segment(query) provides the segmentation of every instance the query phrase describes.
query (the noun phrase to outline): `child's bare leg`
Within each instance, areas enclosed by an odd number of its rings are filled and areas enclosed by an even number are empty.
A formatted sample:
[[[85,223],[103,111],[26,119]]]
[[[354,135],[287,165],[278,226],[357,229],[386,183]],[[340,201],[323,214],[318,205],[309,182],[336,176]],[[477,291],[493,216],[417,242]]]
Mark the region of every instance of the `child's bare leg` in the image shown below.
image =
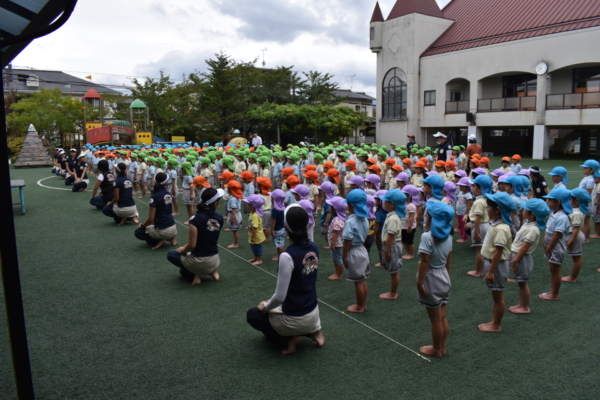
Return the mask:
[[[201,280],[199,276],[197,275],[195,275],[193,280],[192,285],[197,285],[201,284]]]
[[[391,279],[391,283],[390,292],[384,293],[379,296],[381,299],[385,299],[394,300],[398,298],[398,288],[400,280],[400,273],[398,272],[390,275]]]
[[[504,291],[492,291],[492,295],[494,303],[493,310],[493,317],[491,322],[486,324],[480,324],[478,327],[480,331],[485,332],[502,332],[501,322],[505,311]]]
[[[469,270],[468,275],[475,277],[482,277],[483,265],[483,257],[481,254],[481,246],[479,246],[475,248],[476,250],[476,268],[474,271],[470,271]]]
[[[432,345],[426,346],[421,347],[419,351],[423,354],[434,357],[443,357],[442,348],[444,336],[444,330],[443,315],[441,307],[438,308],[426,308],[428,314],[430,319],[431,324],[432,340]]]
[[[561,277],[561,265],[550,263],[551,277],[551,291],[546,293],[540,294],[538,298],[545,300],[559,300],[559,292],[562,280]]]
[[[366,280],[364,280],[359,282],[355,282],[355,286],[357,303],[348,307],[347,310],[348,312],[359,313],[364,313],[366,310],[366,302],[368,291],[368,285]]]
[[[509,307],[509,309],[512,313],[519,314],[526,314],[530,313],[530,290],[528,286],[527,282],[518,282],[519,288],[519,305]]]
[[[284,355],[288,355],[293,354],[296,350],[297,345],[302,341],[302,336],[294,336],[288,343],[288,347],[282,351],[283,356]]]
[[[219,281],[220,277],[220,276],[218,272],[218,268],[216,269],[212,272],[210,274],[212,277],[214,281]]]
[[[580,271],[582,267],[582,256],[573,256],[574,263],[572,268],[571,275],[569,276],[563,277],[561,280],[564,282],[570,282],[574,283],[577,282],[577,278]]]
[[[137,182],[134,182],[133,186],[133,190],[132,194],[134,195],[137,194],[138,189],[138,185],[139,186]]]
[[[124,224],[127,220],[126,216],[125,218],[121,218],[121,220],[119,224],[117,225],[120,226],[124,225]]]
[[[600,223],[594,223],[594,227],[595,233],[589,236],[591,238],[597,239],[600,238]]]
[[[268,229],[263,229],[263,232],[265,236],[265,241],[263,242],[269,242],[270,232],[270,230]]]
[[[325,343],[325,339],[323,335],[321,330],[311,334],[310,337],[315,343],[314,345],[317,347],[323,347],[324,343]]]
[[[168,240],[161,240],[153,247],[152,248],[153,250],[158,249],[164,245],[167,241]]]
[[[146,185],[140,185],[141,189],[142,195],[138,197],[139,199],[144,198],[145,198],[146,194]]]
[[[584,217],[584,225],[583,230],[585,237],[585,242],[587,243],[589,240],[590,233],[591,227],[590,221],[590,217],[589,215]]]
[[[413,259],[414,257],[414,244],[410,245],[406,244],[404,246],[407,254],[402,257],[404,259]]]
[[[345,266],[341,265],[334,264],[335,270],[335,274],[332,275],[327,279],[332,280],[340,280],[344,277],[342,276],[344,268],[344,267]]]
[[[233,244],[228,245],[227,248],[238,248],[239,234],[237,230],[236,231],[232,231],[233,233]]]
[[[442,304],[442,307],[441,305],[443,319],[442,321],[444,330],[444,334],[442,340],[442,345],[441,349],[442,351],[442,355],[446,355],[447,353],[447,341],[449,334],[449,323],[447,317],[447,304]]]
[[[175,209],[174,213],[171,214],[173,215],[179,215],[179,206],[178,201],[176,197],[173,197],[173,201],[174,211]]]
[[[272,258],[272,261],[278,261],[279,259],[279,258],[283,252],[284,248],[282,247],[278,247],[277,249],[276,247],[277,255]]]
[[[194,215],[193,206],[188,204],[189,205],[185,205],[187,206],[187,210],[189,219],[191,219]]]
[[[255,259],[254,262],[251,263],[254,265],[261,265],[263,262],[263,256],[261,255],[259,256],[255,255]]]

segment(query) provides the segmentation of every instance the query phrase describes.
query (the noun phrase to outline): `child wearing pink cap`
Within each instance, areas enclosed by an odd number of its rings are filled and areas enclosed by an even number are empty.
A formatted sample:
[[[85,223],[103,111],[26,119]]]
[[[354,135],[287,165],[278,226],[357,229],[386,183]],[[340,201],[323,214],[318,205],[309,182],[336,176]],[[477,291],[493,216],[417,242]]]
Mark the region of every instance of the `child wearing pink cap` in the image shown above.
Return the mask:
[[[471,193],[471,184],[468,178],[464,177],[459,180],[457,185],[460,190],[460,192],[457,198],[456,207],[456,216],[458,224],[458,228],[460,235],[460,239],[457,240],[457,243],[467,243],[467,234],[465,228],[465,219],[467,215],[469,215],[470,210],[473,203],[473,197]]]
[[[335,273],[329,276],[328,280],[341,280],[343,277],[344,266],[342,257],[343,239],[342,234],[346,219],[346,209],[347,205],[343,202],[343,198],[336,196],[325,201],[330,207],[330,213],[334,216],[329,225],[327,241],[331,250],[332,259],[334,263]]]
[[[271,234],[273,238],[273,241],[277,251],[277,256],[272,257],[272,261],[278,261],[280,256],[284,250],[286,233],[284,223],[284,218],[285,204],[284,206],[285,192],[279,188],[270,193],[273,205],[271,212]]]

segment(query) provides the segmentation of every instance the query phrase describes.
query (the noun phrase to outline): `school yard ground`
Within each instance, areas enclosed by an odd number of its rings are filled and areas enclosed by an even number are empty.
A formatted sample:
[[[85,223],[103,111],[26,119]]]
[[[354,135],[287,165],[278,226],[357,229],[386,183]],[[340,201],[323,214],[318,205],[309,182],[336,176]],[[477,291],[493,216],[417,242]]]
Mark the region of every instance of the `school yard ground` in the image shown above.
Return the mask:
[[[377,296],[389,289],[389,276],[383,269],[375,269],[369,281],[368,311],[362,315],[350,315],[340,312],[354,301],[354,286],[349,282],[327,280],[333,269],[329,251],[321,250],[318,289],[325,347],[316,349],[307,338],[292,356],[281,356],[280,347],[269,343],[245,322],[246,310],[271,296],[275,288],[276,263],[267,260],[260,269],[243,261],[252,257],[245,230],[240,235],[241,247],[232,253],[223,248],[231,241],[231,233],[221,232],[221,280],[192,287],[165,258],[168,247],[154,251],[133,236],[134,224],[120,227],[87,203],[92,192],[72,193],[46,169],[12,170],[12,179],[25,179],[26,215],[15,214],[22,283],[33,377],[38,399],[356,399],[381,398],[465,399],[469,398],[594,399],[600,391],[598,358],[600,353],[600,315],[596,301],[600,296],[600,240],[585,245],[584,264],[578,284],[562,284],[560,302],[541,301],[536,295],[549,289],[550,274],[540,245],[534,255],[535,265],[531,280],[532,314],[516,316],[506,311],[502,334],[479,333],[477,324],[491,320],[492,301],[483,281],[465,275],[474,265],[474,251],[466,245],[455,244],[451,271],[452,287],[448,313],[451,329],[447,358],[429,359],[416,355],[420,346],[430,344],[430,325],[425,310],[417,304],[415,287],[416,259],[404,263],[398,301],[383,301]],[[4,309],[0,307],[0,398],[15,398]],[[568,168],[572,188],[582,177],[579,161],[552,160],[543,162],[523,160],[523,166],[539,165],[545,173],[558,164]],[[517,283],[507,283],[507,306],[518,303]],[[185,211],[177,219],[180,244],[186,243]],[[147,203],[137,202],[141,221],[147,216]],[[265,261],[276,254],[271,242],[265,245]],[[567,258],[562,273],[567,274],[573,263]],[[370,255],[373,265],[377,258],[374,245]]]

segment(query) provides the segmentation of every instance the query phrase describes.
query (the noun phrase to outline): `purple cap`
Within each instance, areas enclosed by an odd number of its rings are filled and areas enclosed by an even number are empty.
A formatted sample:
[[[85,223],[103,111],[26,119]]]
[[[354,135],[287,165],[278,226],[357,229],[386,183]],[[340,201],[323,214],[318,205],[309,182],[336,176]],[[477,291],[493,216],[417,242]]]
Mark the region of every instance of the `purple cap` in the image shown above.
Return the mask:
[[[462,178],[464,178],[468,177],[467,173],[463,170],[459,170],[455,172],[455,175],[457,175]]]
[[[491,174],[493,176],[499,177],[505,174],[505,172],[504,171],[500,169],[498,169],[494,170]]]
[[[364,180],[361,176],[357,175],[353,175],[348,181],[349,184],[353,184],[358,186],[359,189],[364,190]]]
[[[375,174],[369,174],[365,180],[375,185],[376,190],[379,190],[379,184],[381,180],[381,178]]]
[[[401,190],[405,193],[411,195],[411,202],[417,206],[421,205],[420,204],[420,199],[419,190],[416,186],[412,185],[405,185]]]
[[[486,170],[480,167],[479,167],[475,169],[474,168],[473,172],[479,175],[485,175],[487,174]]]
[[[378,199],[382,196],[384,196],[387,192],[387,190],[379,190],[379,192],[378,190],[374,196],[374,198]]]
[[[245,202],[250,204],[254,207],[256,212],[261,218],[263,217],[263,213],[262,206],[264,203],[264,199],[259,195],[253,194],[242,200]]]
[[[462,177],[457,184],[457,186],[465,186],[471,188],[472,186],[469,179],[466,177]]]
[[[292,193],[297,194],[300,196],[301,200],[308,200],[308,197],[309,191],[308,187],[302,184],[298,184],[296,187],[290,190]]]
[[[309,218],[309,225],[314,225],[315,220],[314,219],[314,205],[311,201],[307,200],[301,200],[298,204],[307,211]]]
[[[511,175],[506,174],[501,176],[500,176],[498,180],[498,182],[503,182],[507,180],[510,176]]]
[[[322,190],[325,194],[327,199],[330,199],[334,197],[335,189],[335,188],[334,184],[328,181],[324,181],[319,187],[319,190]]]
[[[273,201],[274,208],[280,211],[284,211],[285,209],[284,198],[285,200],[285,191],[284,193],[282,189],[277,189],[270,193]]]
[[[375,205],[375,199],[373,196],[369,195],[367,195],[367,201],[368,215],[367,219],[372,220],[375,218],[375,209],[374,211]]]
[[[505,173],[505,176],[513,176],[518,174],[515,174],[515,173],[511,171],[512,172],[509,172]]]
[[[447,180],[444,184],[444,189],[446,193],[446,196],[450,202],[454,203],[456,202],[456,198],[455,194],[456,190],[456,185],[452,182]]]
[[[409,175],[404,172],[400,172],[395,178],[396,181],[401,181],[407,183],[409,182]]]
[[[530,173],[529,169],[522,169],[519,173],[518,175],[530,176],[531,171]]]
[[[326,202],[328,204],[334,208],[338,217],[340,220],[345,222],[347,218],[345,213],[347,206],[347,204],[342,197],[336,196],[331,199],[327,199]]]
[[[435,175],[439,176],[439,173],[436,171],[428,171],[427,174],[429,176]]]

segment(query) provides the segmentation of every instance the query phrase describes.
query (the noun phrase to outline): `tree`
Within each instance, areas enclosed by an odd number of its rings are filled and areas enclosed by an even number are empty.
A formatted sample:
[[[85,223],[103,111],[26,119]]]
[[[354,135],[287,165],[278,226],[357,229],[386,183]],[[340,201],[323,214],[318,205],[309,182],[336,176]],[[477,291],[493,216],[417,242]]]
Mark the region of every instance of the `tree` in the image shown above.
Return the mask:
[[[129,95],[106,93],[102,95],[105,105],[105,117],[109,115],[119,120],[128,120],[128,109],[130,105],[130,101],[134,99],[134,97]]]
[[[23,98],[10,106],[13,112],[7,115],[7,123],[12,133],[17,136],[26,135],[29,124],[33,124],[40,134],[44,134],[49,137],[67,132],[75,132],[80,129],[83,115],[82,104],[74,98],[62,96],[62,91],[58,88],[48,90],[40,87],[40,91],[32,93],[30,97]]]
[[[298,90],[298,94],[302,103],[311,105],[322,104],[332,106],[339,104],[343,99],[334,96],[334,91],[339,88],[337,84],[331,81],[333,76],[327,73],[323,74],[317,71],[311,71],[308,73],[303,72],[303,74],[306,78],[306,80],[302,82]]]
[[[142,83],[135,78],[132,81],[135,86],[132,92],[134,97],[142,99],[149,108],[150,119],[154,124],[155,134],[160,137],[167,138],[168,132],[174,128],[178,123],[177,118],[178,116],[176,111],[173,107],[175,100],[173,91],[174,87],[174,83],[170,80],[170,76],[165,76],[164,71],[161,70],[159,79],[148,78]]]

